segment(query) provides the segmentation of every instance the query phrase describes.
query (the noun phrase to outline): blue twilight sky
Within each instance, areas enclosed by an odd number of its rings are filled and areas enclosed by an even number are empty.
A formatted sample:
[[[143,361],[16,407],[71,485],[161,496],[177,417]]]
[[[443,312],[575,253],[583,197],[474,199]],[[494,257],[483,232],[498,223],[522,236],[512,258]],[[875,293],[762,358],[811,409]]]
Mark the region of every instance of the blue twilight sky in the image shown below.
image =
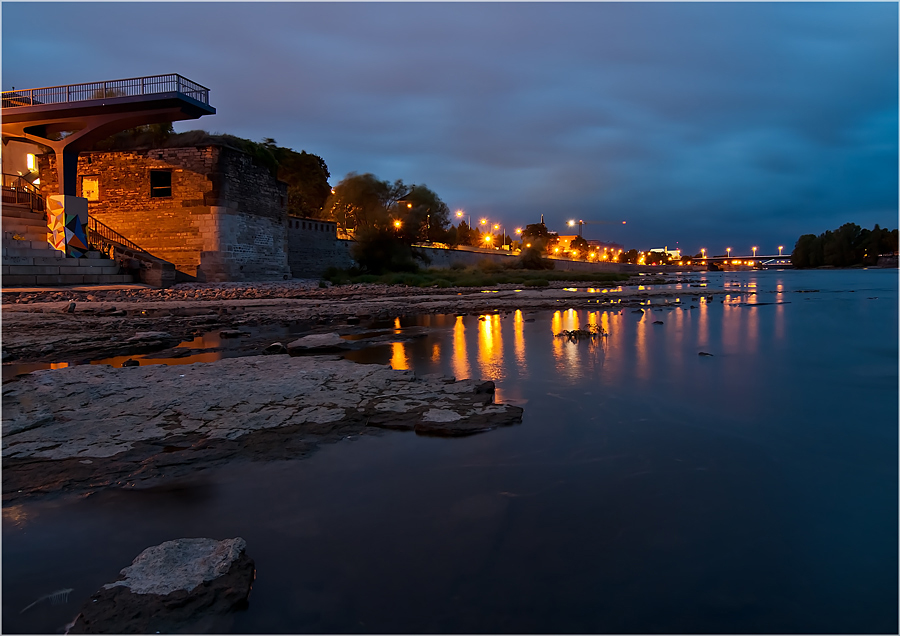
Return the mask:
[[[805,233],[819,233],[847,222],[898,227],[898,4],[886,3],[34,3],[2,3],[2,85],[4,90],[177,72],[208,87],[218,115],[175,125],[179,131],[197,128],[259,140],[271,136],[281,145],[318,154],[329,164],[332,185],[352,171],[428,185],[451,207],[513,227],[536,221],[543,212],[551,229],[565,233],[565,219],[628,221],[585,226],[585,237],[623,242],[629,247],[677,246],[689,251],[749,253],[751,244],[770,254]]]

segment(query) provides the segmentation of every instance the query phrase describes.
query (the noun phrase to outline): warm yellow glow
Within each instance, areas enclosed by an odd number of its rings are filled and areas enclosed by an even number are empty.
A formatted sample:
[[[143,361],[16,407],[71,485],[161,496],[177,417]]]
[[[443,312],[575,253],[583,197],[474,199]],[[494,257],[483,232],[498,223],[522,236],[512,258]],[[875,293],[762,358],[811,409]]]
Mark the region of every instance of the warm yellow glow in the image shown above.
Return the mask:
[[[50,366],[51,369],[58,369],[67,368],[69,365],[69,363],[63,362],[59,363],[51,363]]]
[[[26,157],[27,169],[30,171],[35,171],[37,168],[36,155],[28,153]]]
[[[608,259],[608,257],[607,253],[604,253],[602,256],[602,260],[604,260],[604,261]]]
[[[407,207],[411,209],[414,206],[411,203],[407,203]]]
[[[554,248],[554,252],[557,253],[559,252],[559,248],[557,247],[558,248]]]
[[[569,226],[571,227],[575,225],[575,221],[573,220],[569,220],[568,223]]]
[[[408,363],[403,343],[392,343],[392,357],[390,363],[392,369],[401,370],[409,369]]]
[[[394,222],[394,227],[396,228],[400,228],[402,224],[401,221],[397,220],[395,221]]]
[[[485,225],[487,224],[487,220],[485,219],[481,219],[480,223],[483,225]]]
[[[394,329],[399,330],[401,329],[401,324],[400,319],[399,317],[395,317],[394,325]]]
[[[530,248],[531,246],[531,244],[529,243],[525,245],[527,246],[525,247]]]
[[[499,377],[503,361],[502,342],[500,316],[495,314],[485,316],[485,320],[478,320],[478,355],[481,377]]]
[[[464,213],[460,210],[459,209],[456,213],[456,215],[459,219],[460,218],[464,216]]]
[[[494,226],[493,226],[495,230],[499,229],[500,228],[499,224],[494,224]]]
[[[592,252],[590,253],[589,254],[589,258],[593,259],[595,256],[596,255]]]
[[[454,341],[452,363],[453,373],[457,379],[463,379],[471,377],[468,365],[464,322],[462,316],[457,316],[454,328]]]
[[[524,327],[524,318],[521,310],[516,310],[514,317],[514,349],[519,373],[521,377],[525,377],[527,369],[527,363],[525,357],[525,346],[523,329]]]
[[[486,235],[484,238],[484,242],[487,243],[491,243],[493,238],[491,235]]]
[[[573,256],[577,257],[579,252],[577,251],[579,250],[575,250],[574,252],[573,250]]]
[[[515,231],[515,233],[520,235],[522,232],[522,228],[516,228]]]

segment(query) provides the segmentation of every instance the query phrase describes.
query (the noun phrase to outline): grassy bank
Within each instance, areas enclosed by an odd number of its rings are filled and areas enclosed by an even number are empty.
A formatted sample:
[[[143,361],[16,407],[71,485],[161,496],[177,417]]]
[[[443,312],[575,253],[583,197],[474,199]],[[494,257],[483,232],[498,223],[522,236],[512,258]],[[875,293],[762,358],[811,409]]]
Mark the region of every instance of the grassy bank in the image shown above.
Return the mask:
[[[390,285],[401,285],[424,288],[431,287],[445,288],[452,287],[488,287],[504,284],[514,284],[529,287],[546,287],[553,281],[567,281],[589,283],[614,283],[627,280],[630,275],[621,273],[611,273],[561,272],[549,270],[541,271],[483,268],[428,269],[413,273],[389,273],[381,275],[355,274],[351,271],[331,269],[324,274],[323,279],[337,285],[360,283],[372,283]]]

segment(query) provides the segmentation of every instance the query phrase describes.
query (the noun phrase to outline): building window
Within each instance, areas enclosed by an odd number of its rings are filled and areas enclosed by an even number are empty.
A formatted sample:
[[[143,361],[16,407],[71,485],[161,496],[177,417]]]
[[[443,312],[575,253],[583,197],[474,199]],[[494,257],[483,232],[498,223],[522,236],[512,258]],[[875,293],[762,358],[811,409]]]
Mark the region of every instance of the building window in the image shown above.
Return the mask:
[[[99,200],[99,176],[84,176],[82,179],[82,197],[90,201],[95,201]]]
[[[150,177],[151,197],[172,197],[172,172],[169,170],[150,170]]]

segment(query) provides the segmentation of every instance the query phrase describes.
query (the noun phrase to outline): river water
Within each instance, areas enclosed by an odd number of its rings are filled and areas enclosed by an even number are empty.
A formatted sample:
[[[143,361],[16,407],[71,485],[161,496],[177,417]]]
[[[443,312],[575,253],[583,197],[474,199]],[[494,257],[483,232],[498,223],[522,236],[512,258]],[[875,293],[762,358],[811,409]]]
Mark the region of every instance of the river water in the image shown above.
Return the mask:
[[[92,593],[148,546],[185,536],[244,537],[258,570],[248,610],[235,615],[234,632],[275,633],[375,632],[808,633],[898,633],[898,278],[895,270],[708,273],[709,287],[729,286],[734,295],[708,303],[686,292],[681,307],[606,308],[494,315],[414,317],[379,326],[385,330],[419,324],[437,328],[423,339],[350,353],[353,360],[497,381],[498,399],[525,407],[523,424],[457,440],[398,433],[368,436],[324,447],[310,459],[229,466],[209,471],[190,488],[172,492],[102,492],[83,498],[9,506],[3,509],[3,632],[57,632]],[[610,333],[597,343],[569,343],[553,334],[594,323]],[[68,604],[19,611],[29,603],[60,588],[73,588]]]

